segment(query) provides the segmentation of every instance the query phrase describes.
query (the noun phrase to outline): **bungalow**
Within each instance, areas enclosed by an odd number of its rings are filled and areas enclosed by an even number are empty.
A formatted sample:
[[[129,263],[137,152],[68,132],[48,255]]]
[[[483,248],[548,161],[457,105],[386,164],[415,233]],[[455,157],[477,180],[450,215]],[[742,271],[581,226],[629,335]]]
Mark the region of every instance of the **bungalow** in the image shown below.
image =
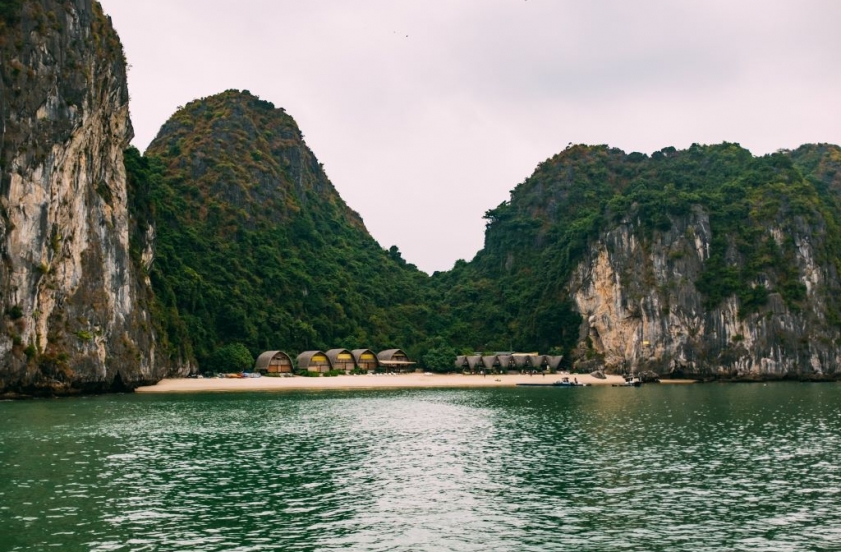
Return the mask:
[[[305,370],[324,373],[332,369],[332,366],[329,358],[323,351],[306,351],[299,354],[296,360],[296,363],[299,370]]]
[[[372,351],[368,349],[356,349],[351,352],[357,368],[371,372],[375,371],[379,365],[376,354]]]
[[[254,372],[274,374],[292,373],[293,370],[292,361],[287,353],[280,351],[266,351],[259,355],[255,363]]]
[[[399,371],[404,372],[409,370],[416,363],[409,360],[408,356],[401,349],[391,349],[379,352],[377,358],[379,365],[389,370]]]
[[[353,356],[351,352],[345,349],[331,349],[325,353],[329,360],[333,370],[337,370],[346,372],[350,372],[355,368],[355,364]]]

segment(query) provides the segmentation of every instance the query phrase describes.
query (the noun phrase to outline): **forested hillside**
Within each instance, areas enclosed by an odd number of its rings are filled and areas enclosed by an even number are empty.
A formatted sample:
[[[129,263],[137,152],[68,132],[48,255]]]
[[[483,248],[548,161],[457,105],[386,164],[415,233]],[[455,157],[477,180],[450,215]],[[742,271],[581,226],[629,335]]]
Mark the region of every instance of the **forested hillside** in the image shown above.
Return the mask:
[[[604,147],[573,146],[541,164],[532,176],[512,190],[511,200],[488,211],[485,246],[471,263],[459,263],[452,272],[436,275],[433,284],[449,317],[450,339],[465,336],[489,349],[561,349],[570,363],[603,365],[616,370],[647,367],[656,371],[741,377],[764,362],[768,371],[791,370],[824,376],[836,370],[840,311],[838,274],[841,245],[839,197],[839,147],[806,145],[795,151],[756,157],[734,143],[694,147],[682,152],[669,147],[650,156]]]
[[[426,336],[422,333],[430,302],[426,295],[426,275],[404,261],[395,246],[386,252],[367,232],[360,217],[342,201],[305,142],[295,122],[285,111],[246,92],[230,91],[185,105],[165,124],[142,158],[135,149],[128,152],[127,165],[137,210],[148,204],[155,222],[156,252],[150,275],[158,301],[158,318],[171,358],[196,358],[203,367],[213,366],[213,352],[236,343],[244,344],[254,355],[271,348],[296,353],[308,349],[401,347],[415,352]]]
[[[404,348],[426,368],[448,369],[457,352],[509,350],[564,354],[566,368],[650,371],[702,377],[752,377],[758,374],[827,377],[836,372],[841,314],[838,273],[841,254],[839,147],[819,145],[758,157],[735,144],[664,149],[649,156],[601,146],[573,146],[539,165],[535,173],[513,189],[510,200],[486,212],[486,244],[471,262],[459,261],[452,270],[429,277],[407,264],[396,249],[384,250],[368,234],[359,216],[341,201],[290,115],[247,92],[230,91],[186,105],[167,122],[144,156],[129,150],[127,164],[135,220],[155,220],[153,228],[135,227],[136,243],[157,243],[150,276],[157,298],[156,320],[167,352],[177,361],[197,359],[202,368],[215,368],[214,354],[241,343],[254,355],[266,349]]]

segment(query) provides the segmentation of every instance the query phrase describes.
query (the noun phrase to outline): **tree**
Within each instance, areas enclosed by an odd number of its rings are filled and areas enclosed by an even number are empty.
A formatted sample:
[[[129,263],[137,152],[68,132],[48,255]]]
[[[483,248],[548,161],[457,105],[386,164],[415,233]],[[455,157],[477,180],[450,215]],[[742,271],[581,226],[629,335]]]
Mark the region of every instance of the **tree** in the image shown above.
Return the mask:
[[[248,349],[242,343],[232,343],[216,349],[207,359],[203,367],[205,371],[217,373],[222,372],[239,372],[246,371],[252,368],[254,364],[254,358]]]

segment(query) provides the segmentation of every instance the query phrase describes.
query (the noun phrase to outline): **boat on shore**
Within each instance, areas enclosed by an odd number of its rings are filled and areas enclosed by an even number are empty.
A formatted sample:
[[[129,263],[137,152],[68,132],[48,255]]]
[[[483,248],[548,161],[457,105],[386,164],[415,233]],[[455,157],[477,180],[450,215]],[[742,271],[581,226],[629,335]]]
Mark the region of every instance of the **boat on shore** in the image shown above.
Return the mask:
[[[613,384],[613,387],[640,387],[643,383],[642,379],[637,376],[626,376],[624,383],[620,384]]]

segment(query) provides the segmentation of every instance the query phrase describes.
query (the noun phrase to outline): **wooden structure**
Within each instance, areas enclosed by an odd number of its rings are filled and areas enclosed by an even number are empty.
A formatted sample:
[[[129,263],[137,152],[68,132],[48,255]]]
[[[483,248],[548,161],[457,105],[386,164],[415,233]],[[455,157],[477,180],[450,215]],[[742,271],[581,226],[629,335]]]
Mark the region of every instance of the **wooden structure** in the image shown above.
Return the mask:
[[[376,354],[372,351],[368,349],[356,349],[351,352],[357,368],[371,372],[375,371],[379,365]]]
[[[298,355],[296,362],[299,370],[306,370],[324,373],[332,369],[329,357],[323,351],[305,351]]]
[[[331,349],[325,353],[329,360],[333,370],[348,372],[352,371],[355,367],[355,363],[354,358],[351,352],[345,349]]]
[[[402,372],[409,371],[415,364],[415,362],[409,360],[408,356],[401,349],[391,349],[379,352],[377,355],[377,359],[380,366],[389,370],[399,371]]]
[[[544,358],[546,358],[549,368],[553,371],[557,371],[563,358],[563,355],[548,355]]]
[[[287,353],[280,351],[267,351],[260,354],[256,360],[254,370],[256,372],[274,374],[292,373],[293,369],[292,361]]]
[[[467,356],[463,355],[458,355],[456,358],[454,365],[457,369],[461,369],[462,370],[469,367],[467,359]]]
[[[466,361],[471,372],[474,372],[477,367],[481,365],[482,357],[481,355],[471,355],[466,357]]]
[[[506,372],[512,367],[513,361],[513,355],[505,353],[503,354],[498,354],[497,357],[499,369]]]
[[[537,370],[542,370],[544,365],[546,364],[546,355],[533,354],[535,355],[528,355],[529,364],[532,369]]]
[[[497,355],[483,355],[481,359],[483,367],[489,372],[493,370],[494,366],[497,362],[498,358]]]
[[[529,355],[523,354],[513,354],[512,357],[512,361],[515,368],[519,370],[523,370],[530,366],[528,359]]]

